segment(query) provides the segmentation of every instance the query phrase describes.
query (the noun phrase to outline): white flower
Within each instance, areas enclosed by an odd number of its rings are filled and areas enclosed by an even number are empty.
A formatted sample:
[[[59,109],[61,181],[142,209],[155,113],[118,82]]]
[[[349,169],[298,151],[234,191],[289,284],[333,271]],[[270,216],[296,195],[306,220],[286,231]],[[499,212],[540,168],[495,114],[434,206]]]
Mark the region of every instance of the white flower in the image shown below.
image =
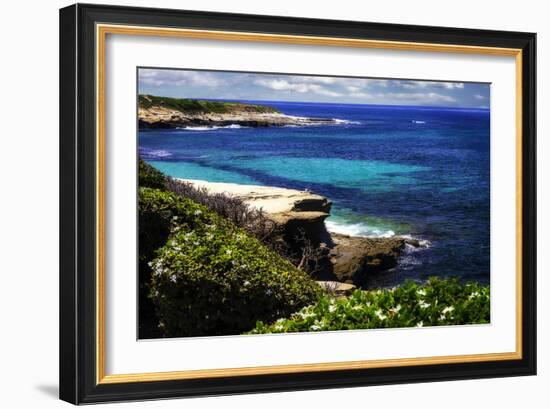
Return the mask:
[[[454,308],[453,306],[449,306],[449,307],[444,308],[442,312],[442,314],[448,314],[446,313],[451,312],[455,309]]]
[[[334,305],[330,305],[329,308],[329,312],[331,313],[336,311],[336,306]]]
[[[194,216],[195,214],[197,216],[202,214],[202,211],[201,210],[197,210],[194,212]]]
[[[397,314],[400,310],[402,308],[400,304],[396,306],[397,307],[391,308],[388,310],[392,312],[392,313]]]
[[[380,309],[376,311],[375,314],[380,320],[385,320],[386,318],[387,317],[383,314],[381,309]]]
[[[480,296],[480,293],[476,291],[472,293],[471,293],[468,298],[470,299],[470,300],[479,296]]]
[[[316,331],[321,329],[322,328],[318,325],[312,325],[310,328],[311,330]]]
[[[421,300],[419,303],[419,306],[424,309],[428,308],[430,305],[431,304],[424,302],[426,301]]]
[[[233,252],[229,249],[228,249],[224,252],[229,255]]]
[[[423,327],[423,321],[421,321],[417,323],[416,327]]]
[[[250,283],[247,279],[243,284],[245,286],[251,285],[250,284]]]
[[[417,290],[417,294],[421,296],[425,296],[426,294],[425,290],[421,289],[419,290]]]
[[[171,282],[176,283],[177,279],[176,274],[175,276],[174,274],[170,276],[170,281],[173,281]]]

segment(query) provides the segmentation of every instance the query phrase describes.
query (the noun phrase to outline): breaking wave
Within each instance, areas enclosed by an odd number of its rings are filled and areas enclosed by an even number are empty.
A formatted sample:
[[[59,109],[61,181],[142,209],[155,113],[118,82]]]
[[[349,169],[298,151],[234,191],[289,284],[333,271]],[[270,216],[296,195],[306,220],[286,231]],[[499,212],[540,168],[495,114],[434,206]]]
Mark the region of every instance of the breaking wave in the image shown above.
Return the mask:
[[[179,130],[192,131],[208,131],[220,129],[237,129],[248,128],[248,127],[237,124],[230,124],[232,125],[222,126],[191,126],[181,127],[175,128]]]

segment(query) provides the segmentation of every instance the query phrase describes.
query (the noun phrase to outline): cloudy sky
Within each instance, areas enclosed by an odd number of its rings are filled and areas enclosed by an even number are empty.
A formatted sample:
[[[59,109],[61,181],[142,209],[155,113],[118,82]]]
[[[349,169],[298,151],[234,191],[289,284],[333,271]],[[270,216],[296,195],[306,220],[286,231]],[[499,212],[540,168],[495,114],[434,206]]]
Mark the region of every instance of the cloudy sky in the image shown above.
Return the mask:
[[[148,69],[141,68],[138,73],[140,94],[186,98],[295,101],[308,102],[327,102],[369,104],[436,106],[475,108],[488,108],[490,93],[488,84],[472,83],[350,78],[244,73],[188,70]]]

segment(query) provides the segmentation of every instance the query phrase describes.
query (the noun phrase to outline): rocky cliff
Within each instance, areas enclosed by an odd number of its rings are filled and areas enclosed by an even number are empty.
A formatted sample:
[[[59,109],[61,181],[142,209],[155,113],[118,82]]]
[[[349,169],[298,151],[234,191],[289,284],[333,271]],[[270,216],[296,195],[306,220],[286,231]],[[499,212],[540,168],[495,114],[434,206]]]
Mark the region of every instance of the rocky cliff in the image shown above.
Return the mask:
[[[286,240],[290,240],[301,232],[305,233],[306,237],[319,248],[324,258],[321,263],[321,269],[316,273],[317,279],[322,280],[329,288],[333,283],[338,292],[341,287],[338,283],[345,283],[363,286],[370,275],[380,273],[396,266],[408,240],[400,237],[384,238],[352,237],[327,231],[324,221],[330,216],[331,202],[325,197],[306,191],[274,187],[209,182],[198,180],[183,180],[199,188],[204,188],[210,193],[221,193],[241,199],[251,207],[262,209],[268,217],[284,228]]]
[[[206,100],[182,99],[144,95],[140,95],[138,101],[138,116],[140,129],[176,128],[213,127],[241,126],[246,127],[293,126],[302,126],[328,124],[334,124],[338,122],[333,119],[321,118],[310,118],[285,115],[272,107],[264,105]]]

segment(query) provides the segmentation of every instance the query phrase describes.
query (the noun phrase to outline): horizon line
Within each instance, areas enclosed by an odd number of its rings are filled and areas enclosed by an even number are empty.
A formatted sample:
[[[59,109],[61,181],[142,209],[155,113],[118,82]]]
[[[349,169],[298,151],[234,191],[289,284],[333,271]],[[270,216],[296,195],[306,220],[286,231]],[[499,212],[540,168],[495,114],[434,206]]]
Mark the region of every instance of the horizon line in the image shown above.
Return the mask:
[[[298,103],[315,104],[338,105],[362,105],[373,106],[396,107],[405,107],[428,108],[451,109],[471,110],[490,111],[490,107],[485,108],[481,107],[444,106],[442,105],[411,105],[389,104],[363,103],[337,102],[327,102],[305,101],[268,100],[258,99],[248,99],[226,98],[203,98],[183,97],[161,96],[162,95],[144,94],[138,93],[138,96],[150,96],[162,98],[187,99],[192,100],[214,101],[235,102],[256,102],[279,103]]]

